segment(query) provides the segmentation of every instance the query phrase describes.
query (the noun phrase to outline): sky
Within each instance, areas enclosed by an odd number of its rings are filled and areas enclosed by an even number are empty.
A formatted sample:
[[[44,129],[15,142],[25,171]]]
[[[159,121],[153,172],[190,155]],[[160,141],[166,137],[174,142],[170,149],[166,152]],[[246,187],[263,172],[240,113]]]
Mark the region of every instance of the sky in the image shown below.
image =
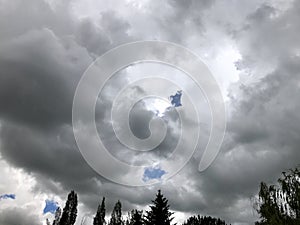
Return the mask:
[[[52,0],[0,0],[0,216],[0,224],[15,225],[22,221],[24,225],[44,225],[47,218],[54,219],[50,210],[43,211],[49,203],[63,207],[68,193],[72,189],[78,193],[79,201],[77,225],[85,218],[91,219],[104,195],[109,215],[117,199],[121,200],[124,213],[134,208],[146,209],[159,188],[168,199],[177,222],[181,222],[193,214],[209,215],[222,218],[228,223],[239,225],[248,225],[259,219],[253,207],[260,182],[275,183],[282,171],[297,166],[300,160],[300,113],[300,41],[300,0],[227,0],[165,0],[127,0],[123,1],[83,0],[64,1]],[[206,170],[199,172],[198,166],[209,138],[212,121],[209,104],[204,94],[185,73],[169,65],[152,62],[130,65],[115,73],[105,84],[97,99],[95,110],[96,127],[104,146],[115,159],[134,166],[147,165],[135,171],[119,169],[99,156],[95,158],[109,175],[129,186],[114,182],[94,170],[75,140],[72,117],[73,98],[80,80],[89,67],[98,57],[121,44],[150,40],[171,42],[191,50],[204,62],[218,84],[226,107],[226,132],[217,157]],[[164,138],[159,144],[147,142],[153,151],[134,151],[120,141],[129,136],[120,129],[127,122],[135,137],[146,140],[150,136],[155,142],[162,134]],[[179,171],[168,179],[162,179],[180,166],[186,149],[191,149],[194,142],[194,130],[200,127],[198,145],[194,153]],[[89,102],[88,96],[95,91],[91,82],[78,104],[83,111]],[[174,108],[168,98],[179,90],[183,90],[181,106]],[[178,150],[176,158],[172,154],[178,143],[187,148]],[[166,167],[160,167],[159,161],[172,159]],[[94,137],[86,133],[87,140],[93,146]],[[89,123],[81,123],[78,130],[89,128]],[[152,92],[161,93],[160,98],[150,96]],[[133,104],[141,95],[148,97]],[[130,106],[128,117],[122,112]],[[146,185],[134,186],[129,184],[138,182]],[[158,55],[164,55],[160,49],[155,49]],[[136,53],[128,52],[128,59]],[[198,117],[191,113],[196,109]]]

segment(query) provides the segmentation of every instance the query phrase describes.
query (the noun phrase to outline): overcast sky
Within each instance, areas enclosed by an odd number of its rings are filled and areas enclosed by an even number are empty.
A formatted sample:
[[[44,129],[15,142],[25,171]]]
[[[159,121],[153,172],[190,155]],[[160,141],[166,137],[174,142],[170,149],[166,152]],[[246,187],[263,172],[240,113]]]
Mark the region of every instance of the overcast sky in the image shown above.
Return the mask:
[[[128,0],[124,1],[82,0],[65,1],[53,0],[0,0],[0,194],[16,194],[16,199],[0,199],[0,225],[15,225],[22,221],[24,225],[36,225],[45,223],[46,218],[54,218],[50,213],[43,214],[46,199],[57,201],[63,207],[68,192],[73,189],[79,194],[79,206],[78,225],[84,215],[91,218],[103,195],[107,198],[107,207],[110,211],[119,198],[125,211],[135,208],[145,209],[159,188],[168,199],[177,221],[181,222],[193,213],[219,217],[233,224],[252,224],[259,218],[252,207],[260,182],[274,183],[282,171],[296,166],[300,160],[300,100],[300,13],[300,1],[294,0],[229,0],[225,1],[219,0]],[[114,99],[121,88],[127,86],[126,98],[120,100],[125,106],[132,96],[145,93],[149,94],[156,88],[164,89],[166,98],[177,91],[177,86],[157,85],[152,81],[132,85],[133,77],[153,74],[168,77],[183,89],[189,89],[199,109],[200,122],[190,115],[191,110],[183,100],[181,123],[187,123],[190,130],[201,126],[199,148],[183,169],[175,176],[158,184],[141,187],[132,187],[120,185],[103,178],[91,168],[80,153],[75,141],[72,124],[72,106],[75,90],[82,75],[93,61],[107,51],[121,44],[144,40],[156,40],[174,42],[190,49],[204,61],[214,76],[221,90],[226,107],[227,129],[220,153],[208,169],[200,173],[198,166],[203,147],[207,143],[211,122],[209,107],[205,99],[188,78],[182,79],[183,73],[164,65],[151,64],[130,66],[117,73],[107,83],[99,97],[96,107],[96,117],[97,127],[104,144],[110,151],[112,155],[122,161],[138,165],[166,158],[172,153],[180,133],[179,113],[174,109],[168,110],[164,116],[168,126],[165,139],[151,152],[133,152],[120,144],[115,136],[110,113]],[[142,139],[149,136],[148,124],[150,120],[157,117],[155,107],[164,107],[163,103],[149,99],[134,105],[129,120],[133,134]],[[107,171],[126,180],[135,179],[128,171],[120,171],[107,164]],[[192,141],[187,138],[183,141],[187,147]]]

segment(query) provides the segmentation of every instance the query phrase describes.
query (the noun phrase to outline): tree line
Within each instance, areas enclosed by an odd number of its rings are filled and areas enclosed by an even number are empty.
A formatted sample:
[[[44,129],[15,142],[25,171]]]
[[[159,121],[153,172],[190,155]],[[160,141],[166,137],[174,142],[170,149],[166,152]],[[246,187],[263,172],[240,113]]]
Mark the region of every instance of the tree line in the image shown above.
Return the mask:
[[[127,217],[124,221],[122,214],[122,205],[120,201],[117,201],[111,213],[110,219],[106,222],[106,217],[105,196],[102,200],[98,207],[96,213],[93,219],[93,225],[171,225],[174,218],[173,216],[173,212],[170,211],[170,206],[167,199],[163,195],[159,189],[153,202],[150,206],[150,210],[146,211],[134,209],[128,213]],[[52,225],[74,225],[77,215],[77,204],[78,206],[77,194],[73,191],[71,191],[68,196],[65,206],[62,211],[58,207],[55,213],[55,217],[53,221]],[[214,218],[209,216],[201,216],[200,215],[191,217],[182,225],[225,225],[225,221],[218,218]],[[47,218],[47,225],[51,225],[50,221]]]
[[[300,168],[296,168],[283,172],[276,185],[268,185],[262,181],[259,188],[258,197],[255,202],[254,206],[260,217],[259,221],[255,222],[255,225],[300,225]],[[150,206],[150,210],[146,211],[135,209],[129,212],[125,220],[123,219],[122,212],[122,205],[120,201],[117,201],[111,213],[110,219],[106,220],[105,196],[99,205],[91,225],[171,225],[174,218],[167,200],[163,195],[159,189],[155,198]],[[68,197],[62,212],[61,208],[57,208],[52,225],[74,225],[77,215],[77,208],[78,202],[77,195],[74,191],[70,191]],[[214,218],[210,216],[192,216],[185,221],[182,225],[226,225],[224,220],[218,218]],[[47,218],[47,225],[51,225],[50,221]]]

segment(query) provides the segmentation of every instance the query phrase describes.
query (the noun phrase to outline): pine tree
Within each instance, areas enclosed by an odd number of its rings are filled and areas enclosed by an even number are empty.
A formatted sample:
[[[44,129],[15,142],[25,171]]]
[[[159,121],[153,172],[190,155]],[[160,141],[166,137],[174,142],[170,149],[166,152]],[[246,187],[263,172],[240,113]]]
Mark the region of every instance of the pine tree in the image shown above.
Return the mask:
[[[54,220],[52,224],[53,225],[58,225],[61,217],[61,209],[62,208],[58,207],[55,212],[55,215]]]
[[[94,218],[93,225],[102,225],[106,224],[105,219],[105,197],[103,197],[101,205],[99,204],[97,212],[95,217]]]
[[[59,225],[72,225],[75,223],[77,215],[77,203],[78,205],[77,194],[73,191],[71,191],[68,196],[68,198],[65,205],[61,218],[59,222]]]
[[[170,225],[173,218],[171,217],[173,213],[172,214],[169,210],[168,200],[162,195],[160,190],[158,190],[158,195],[157,193],[156,198],[153,202],[152,200],[153,205],[149,207],[151,208],[151,210],[146,212],[145,220],[145,224],[148,225]]]
[[[111,216],[110,220],[109,225],[122,225],[125,223],[122,220],[122,215],[121,208],[122,206],[120,201],[118,201],[115,205],[113,210]]]

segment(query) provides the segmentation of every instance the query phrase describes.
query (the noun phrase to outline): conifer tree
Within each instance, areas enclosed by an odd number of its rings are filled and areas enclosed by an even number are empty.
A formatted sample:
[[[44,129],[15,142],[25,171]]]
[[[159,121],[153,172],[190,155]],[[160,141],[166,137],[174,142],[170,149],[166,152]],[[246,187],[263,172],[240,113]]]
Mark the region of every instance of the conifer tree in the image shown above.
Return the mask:
[[[71,191],[68,196],[68,198],[65,205],[61,218],[59,222],[59,225],[72,225],[75,223],[77,215],[77,203],[78,205],[77,194],[73,191]]]
[[[103,197],[101,205],[99,204],[97,212],[95,217],[94,218],[93,225],[102,225],[106,224],[105,219],[105,197]]]
[[[133,209],[129,215],[129,225],[142,225],[144,224],[143,217],[143,211],[140,211],[135,209],[134,211]]]
[[[110,220],[109,225],[122,225],[125,223],[122,220],[122,215],[121,208],[122,206],[120,201],[118,201],[115,205],[113,210],[111,216]]]
[[[153,205],[150,206],[151,210],[146,212],[145,220],[145,224],[148,225],[170,225],[172,220],[173,220],[172,214],[169,210],[168,200],[162,195],[160,190],[158,190],[158,192],[154,201],[152,201]]]

